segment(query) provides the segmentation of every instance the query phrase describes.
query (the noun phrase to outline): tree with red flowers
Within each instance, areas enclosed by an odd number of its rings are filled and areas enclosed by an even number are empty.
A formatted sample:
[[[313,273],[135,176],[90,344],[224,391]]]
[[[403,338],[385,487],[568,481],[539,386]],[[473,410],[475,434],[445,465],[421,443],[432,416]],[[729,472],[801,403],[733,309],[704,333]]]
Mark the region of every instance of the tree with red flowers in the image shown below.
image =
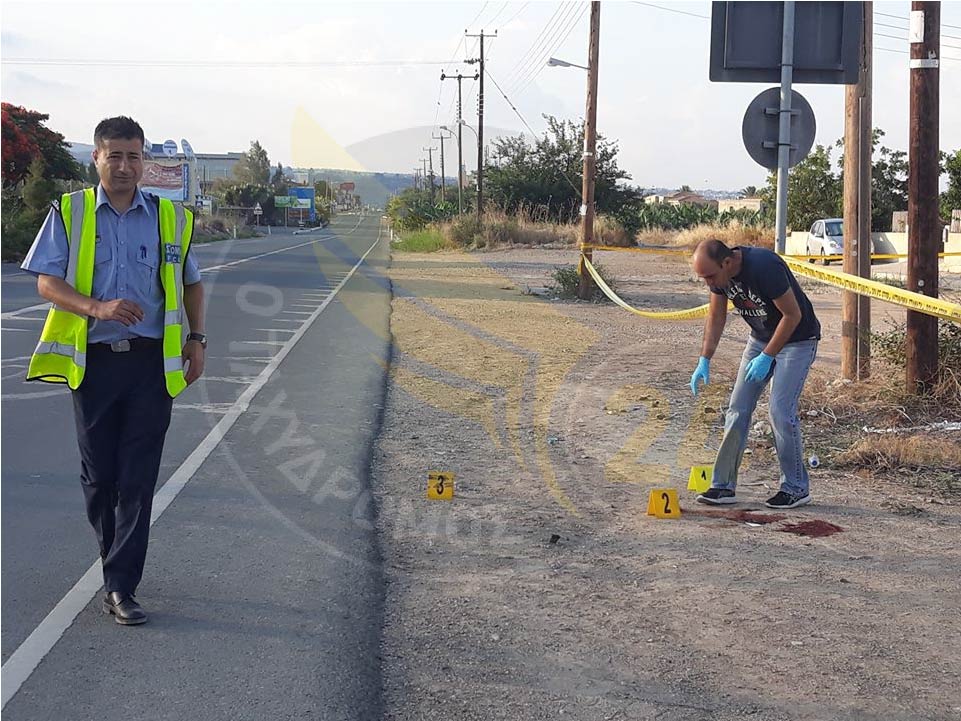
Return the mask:
[[[3,102],[0,111],[2,118],[2,180],[4,187],[14,186],[25,179],[31,162],[36,156],[42,156],[45,168],[45,177],[61,179],[82,179],[82,170],[71,154],[62,134],[47,128],[44,122],[49,119],[49,115]]]

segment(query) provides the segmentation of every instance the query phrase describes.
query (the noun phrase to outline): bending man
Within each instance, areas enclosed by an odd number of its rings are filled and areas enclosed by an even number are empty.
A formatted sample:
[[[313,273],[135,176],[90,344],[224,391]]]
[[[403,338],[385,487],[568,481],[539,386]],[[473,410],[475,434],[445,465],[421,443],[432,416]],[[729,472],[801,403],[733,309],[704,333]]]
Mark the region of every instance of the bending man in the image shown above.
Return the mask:
[[[693,270],[711,290],[709,315],[705,327],[700,358],[691,379],[691,391],[697,396],[699,382],[709,383],[709,362],[717,347],[726,322],[728,299],[751,328],[751,335],[743,354],[725,420],[724,436],[715,462],[712,488],[696,497],[699,502],[716,505],[737,503],[735,492],[738,472],[756,404],[767,383],[771,381],[770,417],[780,469],[780,490],[764,504],[770,508],[789,509],[810,503],[809,479],[805,462],[799,425],[798,404],[803,386],[815,357],[820,336],[820,325],[810,301],[783,260],[772,251],[753,247],[727,247],[721,240],[702,241],[693,252]]]

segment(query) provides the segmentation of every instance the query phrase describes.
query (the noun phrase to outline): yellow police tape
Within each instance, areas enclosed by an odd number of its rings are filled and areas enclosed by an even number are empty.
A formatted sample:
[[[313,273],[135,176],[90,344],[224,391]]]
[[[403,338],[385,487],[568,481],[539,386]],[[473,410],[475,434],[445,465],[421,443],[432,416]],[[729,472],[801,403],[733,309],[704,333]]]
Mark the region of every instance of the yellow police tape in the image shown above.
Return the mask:
[[[780,256],[794,272],[846,290],[895,304],[955,323],[961,323],[961,305],[888,285],[880,282],[825,268],[818,268],[790,257]]]
[[[802,255],[790,254],[781,257],[788,257],[799,260],[814,261],[843,261],[843,255]],[[908,254],[879,254],[875,253],[870,256],[872,260],[893,260],[907,258]],[[945,252],[937,254],[939,258],[954,257],[961,256],[961,252]]]
[[[947,321],[961,324],[961,305],[898,288],[876,281],[825,268],[818,268],[789,257],[781,256],[785,262],[797,273],[843,289],[902,306],[916,311],[935,316]],[[590,261],[582,256],[586,268],[603,293],[614,303],[626,310],[640,316],[660,320],[691,320],[705,317],[709,309],[709,304],[679,311],[646,311],[635,308],[616,295],[602,279]]]
[[[600,289],[610,300],[622,308],[643,317],[661,320],[690,320],[702,318],[708,314],[709,304],[680,311],[645,311],[632,307],[614,293],[601,277],[591,263],[586,257],[582,256],[585,266]]]

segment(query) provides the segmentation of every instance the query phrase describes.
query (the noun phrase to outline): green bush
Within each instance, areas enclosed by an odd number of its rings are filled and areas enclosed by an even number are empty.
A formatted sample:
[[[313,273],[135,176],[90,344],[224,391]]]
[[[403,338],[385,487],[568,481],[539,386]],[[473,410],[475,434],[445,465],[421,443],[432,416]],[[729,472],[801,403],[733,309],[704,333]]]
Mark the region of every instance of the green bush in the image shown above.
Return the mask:
[[[406,252],[434,252],[445,249],[450,247],[447,240],[441,232],[433,228],[426,228],[428,229],[403,234],[400,241],[392,244],[392,249],[397,251]]]
[[[554,285],[547,287],[548,292],[557,297],[567,299],[576,298],[579,282],[578,265],[569,265],[556,268],[552,274]],[[606,269],[601,264],[593,264],[596,270],[612,292],[616,292],[615,282],[608,274]],[[597,301],[607,300],[607,298],[599,288],[594,283],[594,292],[592,300]]]

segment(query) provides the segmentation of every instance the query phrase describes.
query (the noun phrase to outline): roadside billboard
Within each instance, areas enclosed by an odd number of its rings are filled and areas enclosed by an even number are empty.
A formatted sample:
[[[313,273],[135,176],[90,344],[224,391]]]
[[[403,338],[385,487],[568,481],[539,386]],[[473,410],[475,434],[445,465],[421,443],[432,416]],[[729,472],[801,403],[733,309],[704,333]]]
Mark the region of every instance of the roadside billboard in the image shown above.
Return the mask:
[[[152,193],[160,197],[182,202],[190,198],[189,187],[190,174],[189,165],[185,162],[173,161],[145,160],[143,177],[140,185],[142,190]]]

